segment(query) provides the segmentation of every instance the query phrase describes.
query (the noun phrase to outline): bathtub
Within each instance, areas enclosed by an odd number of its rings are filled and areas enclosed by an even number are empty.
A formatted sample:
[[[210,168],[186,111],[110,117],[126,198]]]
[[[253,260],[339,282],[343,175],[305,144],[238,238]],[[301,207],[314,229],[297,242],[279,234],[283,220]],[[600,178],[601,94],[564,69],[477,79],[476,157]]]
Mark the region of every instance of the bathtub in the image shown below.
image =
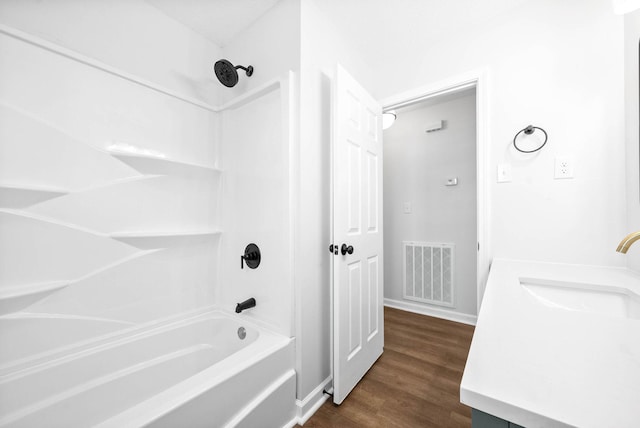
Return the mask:
[[[215,311],[209,311],[182,319],[134,330],[87,345],[4,369],[0,374],[0,427],[99,427],[103,428],[146,427],[279,427],[292,425],[295,415],[295,383],[293,339],[275,333],[246,321],[242,317]]]

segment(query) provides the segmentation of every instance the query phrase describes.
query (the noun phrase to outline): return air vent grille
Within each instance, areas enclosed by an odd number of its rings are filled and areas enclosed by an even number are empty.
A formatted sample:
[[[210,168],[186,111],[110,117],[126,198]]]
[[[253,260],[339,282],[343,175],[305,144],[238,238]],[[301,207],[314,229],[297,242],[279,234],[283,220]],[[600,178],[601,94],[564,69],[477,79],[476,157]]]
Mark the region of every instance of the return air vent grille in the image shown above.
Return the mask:
[[[454,306],[453,268],[454,258],[454,244],[431,243],[403,241],[403,294],[405,299],[450,307]]]

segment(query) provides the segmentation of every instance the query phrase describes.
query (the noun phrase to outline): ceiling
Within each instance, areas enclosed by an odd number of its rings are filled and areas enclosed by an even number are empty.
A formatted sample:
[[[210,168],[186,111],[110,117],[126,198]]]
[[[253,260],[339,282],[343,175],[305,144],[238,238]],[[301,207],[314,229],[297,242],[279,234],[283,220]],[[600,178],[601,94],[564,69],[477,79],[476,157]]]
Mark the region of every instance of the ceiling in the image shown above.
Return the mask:
[[[534,0],[449,0],[445,1],[427,0],[315,0],[315,4],[329,19],[339,33],[358,51],[365,62],[371,67],[386,66],[403,58],[406,66],[406,52],[414,52],[417,57],[425,46],[439,43],[444,38],[456,37],[457,33],[469,34],[469,30],[500,24],[512,10]],[[224,47],[230,41],[273,7],[279,0],[144,0],[174,19],[199,33],[220,47]]]
[[[280,0],[152,0],[145,0],[150,4],[163,12],[167,15],[205,37],[220,47],[223,47],[238,34],[248,27],[276,4]]]
[[[449,0],[445,1],[427,0],[320,0],[315,3],[331,20],[338,31],[350,41],[351,46],[361,53],[363,58],[373,67],[400,57],[406,57],[406,52],[414,52],[417,57],[426,45],[439,43],[445,37],[455,37],[457,32],[468,34],[470,29],[501,23],[501,19],[514,9],[531,0]]]

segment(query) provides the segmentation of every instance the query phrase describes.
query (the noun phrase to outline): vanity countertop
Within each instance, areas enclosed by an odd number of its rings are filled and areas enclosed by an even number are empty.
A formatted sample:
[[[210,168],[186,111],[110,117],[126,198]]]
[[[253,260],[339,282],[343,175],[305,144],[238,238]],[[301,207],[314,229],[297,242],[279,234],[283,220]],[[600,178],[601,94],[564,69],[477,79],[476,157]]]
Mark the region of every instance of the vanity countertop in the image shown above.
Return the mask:
[[[565,309],[551,301],[542,300],[520,283],[527,282],[572,283],[631,293],[640,294],[640,275],[628,269],[506,260],[497,259],[493,262],[461,384],[461,402],[471,407],[526,427],[640,427],[640,320],[637,313],[632,319],[622,316]]]

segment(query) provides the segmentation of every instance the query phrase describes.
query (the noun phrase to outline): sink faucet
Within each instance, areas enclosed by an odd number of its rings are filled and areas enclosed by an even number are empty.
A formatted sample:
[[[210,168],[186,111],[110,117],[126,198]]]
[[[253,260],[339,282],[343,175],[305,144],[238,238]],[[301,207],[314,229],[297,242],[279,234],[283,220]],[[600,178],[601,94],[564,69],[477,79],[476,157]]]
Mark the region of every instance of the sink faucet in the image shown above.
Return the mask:
[[[637,231],[632,233],[628,235],[621,241],[616,250],[616,251],[621,253],[626,254],[628,250],[634,242],[640,240],[640,231]]]

